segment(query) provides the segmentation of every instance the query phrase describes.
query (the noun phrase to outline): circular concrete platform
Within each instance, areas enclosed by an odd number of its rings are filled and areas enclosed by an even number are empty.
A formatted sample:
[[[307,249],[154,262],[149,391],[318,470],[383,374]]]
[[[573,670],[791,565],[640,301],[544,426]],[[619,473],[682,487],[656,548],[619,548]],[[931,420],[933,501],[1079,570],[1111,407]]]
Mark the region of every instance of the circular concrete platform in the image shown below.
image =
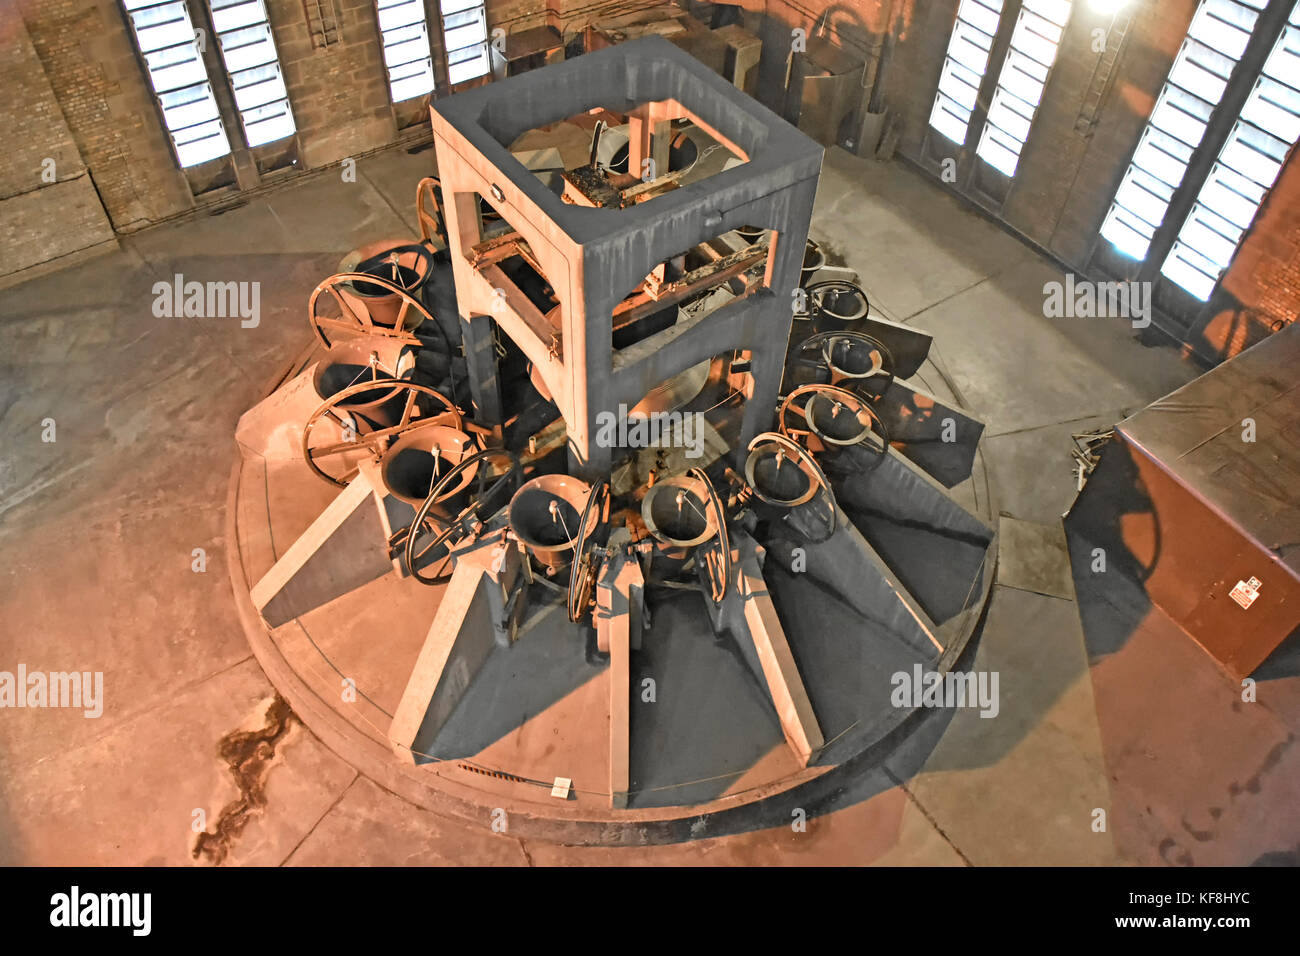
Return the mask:
[[[896,586],[913,590],[923,580],[921,604],[957,608],[943,623],[943,651],[935,661],[806,575],[791,573],[770,557],[763,572],[827,742],[811,765],[802,768],[787,745],[766,690],[745,665],[733,640],[713,636],[700,594],[686,592],[654,602],[642,649],[633,655],[629,807],[618,811],[610,807],[607,656],[597,653],[591,629],[569,623],[560,602],[536,608],[516,643],[495,650],[427,754],[395,751],[386,734],[446,587],[422,587],[395,573],[387,574],[270,630],[250,600],[250,589],[339,493],[297,460],[270,461],[243,451],[231,471],[227,509],[228,565],[240,618],[261,667],[306,725],[333,750],[376,783],[429,810],[531,838],[576,845],[630,845],[671,842],[786,823],[794,807],[813,813],[819,801],[884,760],[908,735],[919,709],[891,703],[893,675],[951,668],[980,625],[995,571],[997,512],[982,451],[976,453],[971,476],[945,494],[993,531],[981,554],[956,555],[962,546],[905,515],[862,515],[860,529],[890,563]],[[956,409],[961,403],[929,360],[910,382]],[[268,395],[319,357],[314,347],[306,350],[270,384]],[[550,795],[557,776],[573,781],[567,800]],[[946,562],[956,569],[945,577],[924,570]],[[890,555],[908,555],[902,568]]]

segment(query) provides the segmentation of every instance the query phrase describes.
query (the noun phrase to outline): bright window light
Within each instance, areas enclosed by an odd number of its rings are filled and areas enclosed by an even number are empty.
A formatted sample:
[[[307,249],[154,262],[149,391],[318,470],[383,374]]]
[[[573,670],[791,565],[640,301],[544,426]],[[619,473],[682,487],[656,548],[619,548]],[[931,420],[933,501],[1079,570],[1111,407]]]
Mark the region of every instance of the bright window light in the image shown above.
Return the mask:
[[[1003,0],[961,0],[954,29],[949,44],[929,125],[960,147],[965,143],[980,84],[987,68],[991,47],[1000,22]]]
[[[1022,149],[1026,141],[1051,68],[1055,60],[1063,32],[1073,6],[1069,0],[1024,0],[1011,40],[1010,48],[1001,71],[977,151],[979,156],[1008,177],[1014,176]]]
[[[1202,302],[1208,299],[1222,275],[1232,261],[1244,235],[1276,181],[1287,156],[1300,137],[1300,3],[1296,5],[1282,34],[1265,64],[1240,115],[1160,271]]]
[[[1100,232],[1121,253],[1138,260],[1146,259],[1153,234],[1163,224],[1175,189],[1181,184],[1194,151],[1203,138],[1208,123],[1247,44],[1266,0],[1202,0],[1115,198]]]
[[[378,0],[377,8],[392,101],[396,103],[427,94],[434,89],[434,76],[425,10],[422,0]]]
[[[151,84],[160,106],[165,126],[172,140],[180,167],[189,167],[228,155],[230,147],[195,37],[195,31],[183,0],[125,0],[125,6],[138,49],[145,63]]]
[[[263,0],[209,0],[209,6],[229,79],[249,147],[255,147],[283,139],[294,134],[296,129]]]
[[[485,7],[483,0],[441,0],[442,26],[448,66],[448,83],[453,86],[485,75],[490,72]]]

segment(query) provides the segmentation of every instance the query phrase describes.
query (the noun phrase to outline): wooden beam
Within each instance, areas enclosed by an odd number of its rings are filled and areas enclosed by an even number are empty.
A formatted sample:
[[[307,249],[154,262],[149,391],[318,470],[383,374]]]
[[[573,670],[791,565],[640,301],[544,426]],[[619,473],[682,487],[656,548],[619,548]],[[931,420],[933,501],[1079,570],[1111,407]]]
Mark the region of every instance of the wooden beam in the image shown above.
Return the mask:
[[[632,648],[640,646],[641,606],[644,581],[637,557],[619,551],[605,566],[596,587],[596,606],[593,616],[597,631],[598,648],[609,653],[609,755],[611,808],[626,809],[630,784],[630,715],[631,693],[630,655]]]
[[[493,534],[458,552],[452,578],[440,602],[387,734],[394,753],[410,764],[426,753],[494,649],[503,644],[503,630],[508,630],[505,595],[518,586],[519,552],[500,534]]]
[[[252,602],[271,628],[277,627],[393,570],[393,564],[388,549],[382,501],[365,473],[359,473],[337,496],[252,588],[250,594]]]
[[[761,261],[766,252],[765,246],[754,245],[701,266],[673,282],[661,286],[659,296],[653,299],[643,291],[624,300],[614,309],[614,329],[622,328],[658,311],[739,276]]]
[[[742,548],[732,553],[740,559],[738,576],[743,604],[744,619],[786,740],[802,766],[806,766],[824,745],[824,739],[796,663],[773,604],[753,548]]]

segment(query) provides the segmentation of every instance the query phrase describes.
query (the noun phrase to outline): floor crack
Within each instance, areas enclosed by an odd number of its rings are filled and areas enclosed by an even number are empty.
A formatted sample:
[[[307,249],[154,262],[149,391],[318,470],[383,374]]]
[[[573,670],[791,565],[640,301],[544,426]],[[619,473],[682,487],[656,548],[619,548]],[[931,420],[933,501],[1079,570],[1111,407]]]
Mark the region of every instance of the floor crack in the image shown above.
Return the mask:
[[[204,856],[215,866],[224,861],[235,841],[256,812],[266,805],[265,786],[271,763],[274,759],[277,746],[289,731],[296,719],[288,703],[277,693],[266,710],[263,726],[255,730],[235,730],[222,738],[218,746],[218,754],[226,764],[239,790],[239,796],[223,808],[212,829],[199,833],[192,850],[194,859]]]

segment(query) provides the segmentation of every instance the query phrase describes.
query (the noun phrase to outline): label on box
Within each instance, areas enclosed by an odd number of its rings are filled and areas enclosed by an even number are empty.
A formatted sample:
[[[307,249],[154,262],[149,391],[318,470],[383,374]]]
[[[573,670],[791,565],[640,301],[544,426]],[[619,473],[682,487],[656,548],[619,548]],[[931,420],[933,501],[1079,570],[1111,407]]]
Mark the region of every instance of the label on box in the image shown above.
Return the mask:
[[[1247,581],[1238,581],[1230,592],[1230,597],[1244,609],[1249,609],[1259,595],[1259,590],[1261,583],[1257,578],[1252,577]]]

